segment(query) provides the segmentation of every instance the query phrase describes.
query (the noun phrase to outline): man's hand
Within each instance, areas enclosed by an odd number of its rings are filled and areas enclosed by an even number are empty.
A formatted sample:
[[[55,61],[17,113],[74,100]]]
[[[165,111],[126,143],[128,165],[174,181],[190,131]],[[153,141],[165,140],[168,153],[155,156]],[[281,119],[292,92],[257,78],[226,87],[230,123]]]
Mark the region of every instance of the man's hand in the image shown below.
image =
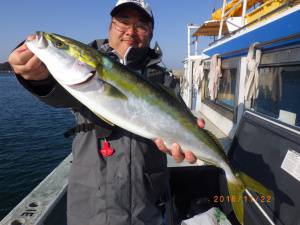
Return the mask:
[[[49,72],[45,65],[29,50],[25,44],[23,44],[23,45],[14,50],[10,55],[8,61],[16,74],[18,74],[24,78],[26,80],[42,80],[46,79],[49,75]],[[29,40],[34,40],[36,36],[32,35],[27,38]]]
[[[172,156],[177,163],[179,163],[183,161],[184,159],[188,162],[192,164],[196,162],[197,160],[196,156],[189,150],[185,150],[183,151],[180,146],[176,143],[173,143],[172,148],[173,149],[168,149],[164,144],[163,140],[159,139],[157,139],[154,141],[159,150]],[[204,128],[205,124],[205,122],[203,119],[199,119],[197,120],[197,124],[200,128]]]

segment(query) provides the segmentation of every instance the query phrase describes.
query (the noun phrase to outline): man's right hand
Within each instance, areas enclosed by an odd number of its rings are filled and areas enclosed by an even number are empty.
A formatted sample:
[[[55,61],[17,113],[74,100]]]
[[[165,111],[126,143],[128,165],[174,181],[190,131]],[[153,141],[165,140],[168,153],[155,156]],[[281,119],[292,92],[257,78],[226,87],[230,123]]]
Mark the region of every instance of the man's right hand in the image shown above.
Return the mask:
[[[21,76],[26,80],[36,80],[34,81],[42,80],[46,79],[49,75],[50,74],[46,66],[30,51],[24,43],[24,44],[13,51],[10,55],[8,59],[8,61],[13,69],[15,73]],[[31,35],[26,39],[31,40],[35,39],[35,35]]]

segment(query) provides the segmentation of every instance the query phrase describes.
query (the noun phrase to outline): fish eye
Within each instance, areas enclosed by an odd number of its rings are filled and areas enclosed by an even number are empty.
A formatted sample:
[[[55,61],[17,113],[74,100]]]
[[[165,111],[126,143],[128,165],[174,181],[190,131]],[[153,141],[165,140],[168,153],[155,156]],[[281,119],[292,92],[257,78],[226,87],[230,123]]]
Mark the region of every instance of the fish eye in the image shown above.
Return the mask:
[[[56,41],[55,43],[55,47],[60,48],[64,47],[63,46],[63,43],[60,41]]]

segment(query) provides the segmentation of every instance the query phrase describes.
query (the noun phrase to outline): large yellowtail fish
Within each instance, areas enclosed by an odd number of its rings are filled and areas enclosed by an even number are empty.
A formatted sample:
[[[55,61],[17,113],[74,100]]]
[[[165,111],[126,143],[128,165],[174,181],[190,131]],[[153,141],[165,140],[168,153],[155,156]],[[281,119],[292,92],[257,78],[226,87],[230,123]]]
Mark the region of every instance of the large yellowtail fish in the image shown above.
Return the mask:
[[[214,165],[221,168],[225,171],[230,196],[233,196],[240,201],[232,201],[232,206],[238,220],[242,225],[244,220],[243,194],[245,187],[264,195],[272,194],[265,187],[242,172],[234,171],[229,165],[223,150],[220,144],[214,136],[206,130],[198,128],[196,120],[188,108],[162,87],[129,70],[123,65],[112,60],[108,57],[91,47],[66,37],[60,35],[37,32],[36,39],[25,41],[28,47],[47,67],[55,79],[72,95],[102,119],[111,124],[114,124],[140,136],[153,140],[157,138],[163,139],[167,147],[171,147],[172,143],[176,142],[184,149],[191,150],[196,156],[200,160],[210,165]]]

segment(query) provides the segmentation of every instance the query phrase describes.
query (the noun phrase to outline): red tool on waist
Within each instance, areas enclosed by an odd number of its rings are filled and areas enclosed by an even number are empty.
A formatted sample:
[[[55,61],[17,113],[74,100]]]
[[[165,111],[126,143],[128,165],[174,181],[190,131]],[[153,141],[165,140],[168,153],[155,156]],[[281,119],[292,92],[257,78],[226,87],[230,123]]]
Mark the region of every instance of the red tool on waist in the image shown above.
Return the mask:
[[[104,141],[102,147],[99,151],[99,153],[101,153],[104,157],[108,157],[114,154],[114,152],[115,152],[113,148],[111,148],[109,142],[105,140]]]

